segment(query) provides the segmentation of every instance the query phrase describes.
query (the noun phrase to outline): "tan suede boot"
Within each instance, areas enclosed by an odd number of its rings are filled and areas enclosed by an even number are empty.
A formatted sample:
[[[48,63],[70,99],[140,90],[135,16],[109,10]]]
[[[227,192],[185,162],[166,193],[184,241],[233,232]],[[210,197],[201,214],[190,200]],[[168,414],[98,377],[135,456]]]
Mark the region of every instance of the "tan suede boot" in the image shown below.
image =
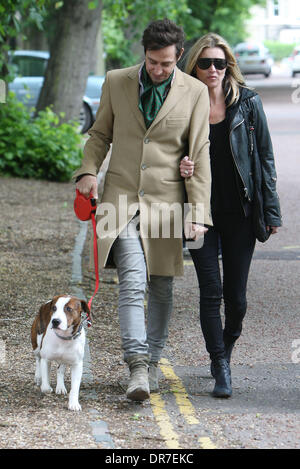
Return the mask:
[[[127,398],[132,400],[139,401],[147,400],[150,396],[149,382],[148,378],[149,360],[149,356],[145,354],[136,354],[129,356],[126,360],[129,366],[130,372],[130,378],[126,394]]]
[[[150,392],[157,392],[159,391],[158,376],[158,363],[156,362],[152,362],[151,360],[149,367],[149,382]]]

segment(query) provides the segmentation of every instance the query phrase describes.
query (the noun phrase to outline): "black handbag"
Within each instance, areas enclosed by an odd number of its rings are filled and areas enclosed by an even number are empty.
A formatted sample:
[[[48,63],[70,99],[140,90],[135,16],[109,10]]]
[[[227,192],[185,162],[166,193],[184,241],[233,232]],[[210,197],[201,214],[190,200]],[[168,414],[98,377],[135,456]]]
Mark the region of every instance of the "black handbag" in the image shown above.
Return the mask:
[[[250,114],[249,128],[250,140],[250,155],[252,162],[253,188],[252,220],[253,226],[253,230],[255,234],[257,240],[263,243],[269,239],[271,233],[271,229],[267,230],[266,225],[264,213],[264,209],[262,189],[262,170],[260,158],[258,153],[255,135],[255,131],[253,115],[253,108]]]

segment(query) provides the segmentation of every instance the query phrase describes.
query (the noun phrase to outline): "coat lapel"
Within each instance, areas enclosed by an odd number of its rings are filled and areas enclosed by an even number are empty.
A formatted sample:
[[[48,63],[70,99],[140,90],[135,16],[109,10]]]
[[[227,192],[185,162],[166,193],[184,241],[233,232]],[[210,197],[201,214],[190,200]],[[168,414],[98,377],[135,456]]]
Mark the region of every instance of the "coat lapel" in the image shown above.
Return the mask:
[[[157,115],[155,119],[149,128],[147,132],[148,132],[163,119],[164,119],[173,108],[183,97],[187,91],[187,87],[184,82],[183,75],[182,71],[176,67],[175,78],[167,97],[163,105]]]
[[[130,70],[130,71],[125,82],[125,92],[126,92],[130,107],[134,115],[139,123],[142,127],[145,133],[147,131],[145,124],[143,115],[139,108],[139,81],[138,72],[141,65],[139,65]]]
[[[141,64],[136,66],[129,71],[125,85],[125,92],[126,92],[130,107],[134,115],[146,134],[150,132],[154,126],[158,124],[161,120],[165,118],[172,109],[183,97],[187,90],[187,87],[184,82],[182,71],[176,67],[176,71],[175,78],[167,97],[164,103],[152,124],[147,130],[146,128],[143,115],[139,108],[139,79],[138,74]]]

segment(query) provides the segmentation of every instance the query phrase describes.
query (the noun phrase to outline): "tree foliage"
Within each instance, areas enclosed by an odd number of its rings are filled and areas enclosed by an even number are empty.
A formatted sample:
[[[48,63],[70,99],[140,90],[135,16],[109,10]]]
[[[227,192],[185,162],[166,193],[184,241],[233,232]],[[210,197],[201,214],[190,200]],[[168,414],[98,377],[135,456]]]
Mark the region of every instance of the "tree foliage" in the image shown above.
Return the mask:
[[[232,46],[245,39],[245,21],[251,17],[250,10],[252,6],[257,5],[265,6],[267,0],[239,0],[238,2],[235,0],[208,0],[204,1],[194,0],[188,0],[188,4],[191,10],[191,15],[201,21],[201,31],[199,35],[205,34],[209,32],[214,32],[224,37]],[[189,39],[194,38],[192,30]]]
[[[143,30],[149,22],[155,19],[167,17],[183,26],[188,41],[193,40],[210,31],[216,32],[222,35],[233,45],[245,38],[245,21],[249,16],[250,8],[254,5],[265,5],[266,0],[202,0],[103,0],[102,21],[102,31],[108,68],[131,65],[139,59],[141,54],[140,41]],[[2,0],[0,6],[0,73],[2,78],[10,75],[7,66],[7,52],[12,46],[15,38],[22,33],[28,24],[35,24],[40,30],[46,23],[45,32],[50,39],[56,35],[56,15],[64,5],[64,0]],[[87,3],[92,10],[96,8],[100,0],[91,0]]]
[[[218,33],[225,37],[232,46],[245,38],[245,21],[250,15],[250,8],[254,5],[264,5],[266,0],[208,0],[157,0],[153,1],[143,0],[103,0],[102,28],[108,68],[131,65],[139,59],[140,50],[137,46],[140,42],[141,36],[144,29],[150,21],[167,17],[183,27],[188,41],[193,41],[209,31]]]
[[[153,1],[139,0],[103,0],[102,26],[105,49],[108,61],[107,62],[108,68],[118,65],[121,66],[127,66],[131,65],[138,60],[141,50],[139,47],[143,30],[153,20],[167,17],[171,20],[183,26],[193,22],[187,0],[157,0]]]
[[[22,34],[26,26],[31,23],[35,23],[38,28],[41,29],[44,16],[45,16],[47,11],[46,7],[50,0],[2,0],[0,6],[0,76],[7,81],[11,80],[13,76],[12,70],[8,63],[8,51],[13,48],[15,39],[18,35]]]
[[[79,167],[82,159],[81,136],[77,131],[77,125],[70,123],[61,123],[61,119],[48,108],[39,113],[36,119],[32,119],[30,112],[22,103],[18,101],[13,94],[8,93],[6,105],[0,105],[0,174],[26,178],[43,179],[57,181],[69,181],[75,169]]]
[[[264,5],[266,0],[192,0],[103,0],[102,19],[102,33],[108,69],[132,65],[142,58],[143,53],[140,42],[143,31],[152,20],[167,17],[183,27],[186,34],[187,41],[193,41],[207,32],[212,31],[222,35],[233,45],[245,38],[245,21],[249,16],[250,8],[254,5]],[[44,30],[49,40],[51,55],[58,56],[59,49],[57,43],[63,44],[63,34],[57,32],[58,26],[67,21],[67,15],[63,13],[68,5],[72,5],[74,18],[79,6],[85,4],[87,9],[98,11],[102,0],[2,0],[0,6],[0,77],[8,81],[13,78],[8,62],[8,50],[13,48],[16,37],[22,35],[26,27],[30,24],[35,24],[37,28]],[[82,55],[81,51],[73,61],[74,67]],[[90,46],[85,54],[92,55],[92,50]],[[82,36],[78,35],[78,42],[83,43]],[[54,48],[50,47],[54,41]],[[46,89],[46,96],[50,91]],[[45,106],[50,103],[46,101]]]

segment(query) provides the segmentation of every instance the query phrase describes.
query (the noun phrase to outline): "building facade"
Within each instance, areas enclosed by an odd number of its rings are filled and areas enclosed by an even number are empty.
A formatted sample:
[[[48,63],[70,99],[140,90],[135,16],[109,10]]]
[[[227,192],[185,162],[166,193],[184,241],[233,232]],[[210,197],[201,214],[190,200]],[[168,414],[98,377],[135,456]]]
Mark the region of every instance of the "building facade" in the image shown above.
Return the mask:
[[[249,35],[249,39],[261,42],[265,40],[279,41],[283,43],[300,43],[300,0],[267,0],[265,8],[256,6],[251,9],[252,17],[249,21],[247,27]]]

